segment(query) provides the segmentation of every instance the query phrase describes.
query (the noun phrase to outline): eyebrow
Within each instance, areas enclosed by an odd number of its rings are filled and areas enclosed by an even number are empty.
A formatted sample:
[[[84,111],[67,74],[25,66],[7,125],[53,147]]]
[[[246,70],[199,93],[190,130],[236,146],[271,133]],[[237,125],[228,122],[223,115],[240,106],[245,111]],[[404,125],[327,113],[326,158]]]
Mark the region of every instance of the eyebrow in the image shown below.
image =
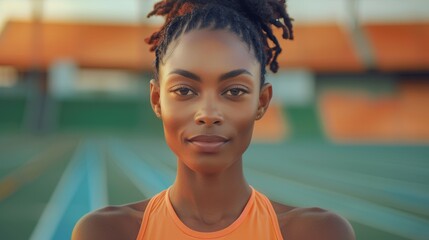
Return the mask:
[[[253,76],[248,70],[244,69],[237,69],[223,74],[219,77],[219,81],[221,81],[232,78],[238,76],[242,74],[246,74],[252,76]],[[201,82],[201,78],[195,74],[186,70],[180,69],[176,69],[172,71],[167,75],[176,74],[177,74],[190,79]]]

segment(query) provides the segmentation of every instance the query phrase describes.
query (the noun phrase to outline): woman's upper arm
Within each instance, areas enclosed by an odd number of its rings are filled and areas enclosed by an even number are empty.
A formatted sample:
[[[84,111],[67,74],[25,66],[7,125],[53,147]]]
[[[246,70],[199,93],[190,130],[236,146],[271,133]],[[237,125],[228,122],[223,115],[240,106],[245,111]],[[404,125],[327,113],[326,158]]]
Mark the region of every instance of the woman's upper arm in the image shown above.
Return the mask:
[[[73,230],[72,236],[72,240],[78,240],[101,239],[107,240],[110,239],[122,239],[118,230],[118,228],[115,224],[115,214],[112,214],[110,209],[106,208],[88,214],[81,218],[76,224]]]
[[[330,212],[328,212],[324,218],[326,222],[322,225],[325,225],[326,231],[326,235],[327,235],[326,239],[339,240],[355,240],[355,234],[353,229],[350,223],[344,218],[334,213]]]
[[[344,218],[337,214],[320,208],[302,208],[291,211],[288,221],[283,224],[283,238],[290,240],[311,240],[315,239],[322,240],[355,240],[355,236],[354,231],[350,223]]]

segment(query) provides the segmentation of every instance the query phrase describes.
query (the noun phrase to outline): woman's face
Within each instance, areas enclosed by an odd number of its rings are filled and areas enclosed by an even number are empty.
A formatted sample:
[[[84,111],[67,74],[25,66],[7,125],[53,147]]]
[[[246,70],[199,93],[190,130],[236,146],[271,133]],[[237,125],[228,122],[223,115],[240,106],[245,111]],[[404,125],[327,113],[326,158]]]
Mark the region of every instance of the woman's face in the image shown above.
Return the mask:
[[[151,100],[154,111],[162,120],[166,142],[181,162],[194,171],[204,173],[217,173],[241,160],[242,155],[247,148],[251,140],[254,123],[265,111],[268,106],[272,93],[271,85],[267,84],[260,88],[260,65],[246,43],[242,42],[236,35],[225,30],[193,30],[181,36],[175,41],[170,44],[159,71],[159,81],[151,80]]]

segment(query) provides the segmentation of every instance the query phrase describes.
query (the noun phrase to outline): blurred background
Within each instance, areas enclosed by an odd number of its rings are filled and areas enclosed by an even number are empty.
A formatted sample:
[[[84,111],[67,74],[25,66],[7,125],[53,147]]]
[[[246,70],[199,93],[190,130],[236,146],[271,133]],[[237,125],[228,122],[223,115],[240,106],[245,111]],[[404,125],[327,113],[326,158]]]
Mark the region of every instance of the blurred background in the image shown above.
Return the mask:
[[[266,79],[274,85],[274,100],[264,118],[256,124],[252,145],[245,155],[245,171],[250,183],[273,200],[296,206],[319,206],[342,214],[353,224],[358,239],[396,240],[403,239],[429,239],[429,0],[326,0],[310,1],[288,0],[290,14],[295,20],[295,41],[282,41],[283,51],[279,59],[281,69],[278,74],[269,74]],[[164,142],[161,122],[154,115],[149,104],[148,83],[151,78],[153,55],[143,40],[160,26],[162,18],[145,19],[155,0],[0,0],[0,233],[3,239],[69,239],[74,223],[85,213],[109,204],[122,204],[148,198],[173,183],[175,172],[175,158]]]

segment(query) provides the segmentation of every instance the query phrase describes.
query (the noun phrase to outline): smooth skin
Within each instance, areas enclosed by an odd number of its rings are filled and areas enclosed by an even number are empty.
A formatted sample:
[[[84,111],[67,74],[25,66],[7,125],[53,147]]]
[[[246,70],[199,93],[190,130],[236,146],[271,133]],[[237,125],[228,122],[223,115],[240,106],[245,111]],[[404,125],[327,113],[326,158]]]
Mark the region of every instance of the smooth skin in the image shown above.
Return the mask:
[[[150,80],[150,99],[155,114],[162,120],[166,142],[177,157],[177,175],[170,192],[170,200],[177,214],[183,223],[193,230],[205,232],[217,231],[227,227],[237,219],[250,197],[251,190],[243,175],[242,156],[251,141],[254,122],[262,117],[268,108],[272,95],[272,87],[270,83],[260,84],[260,65],[256,59],[252,50],[234,34],[225,30],[213,30],[204,29],[190,31],[171,43],[160,67],[159,80]],[[337,214],[318,208],[297,208],[271,201],[277,215],[283,238],[289,240],[352,240],[356,238],[349,222]],[[107,207],[84,216],[76,225],[72,235],[72,240],[103,239],[136,239],[145,209],[149,200],[121,206]],[[216,136],[215,141],[221,141],[214,144],[204,142],[204,136]],[[193,138],[197,136],[203,136],[202,140]]]

